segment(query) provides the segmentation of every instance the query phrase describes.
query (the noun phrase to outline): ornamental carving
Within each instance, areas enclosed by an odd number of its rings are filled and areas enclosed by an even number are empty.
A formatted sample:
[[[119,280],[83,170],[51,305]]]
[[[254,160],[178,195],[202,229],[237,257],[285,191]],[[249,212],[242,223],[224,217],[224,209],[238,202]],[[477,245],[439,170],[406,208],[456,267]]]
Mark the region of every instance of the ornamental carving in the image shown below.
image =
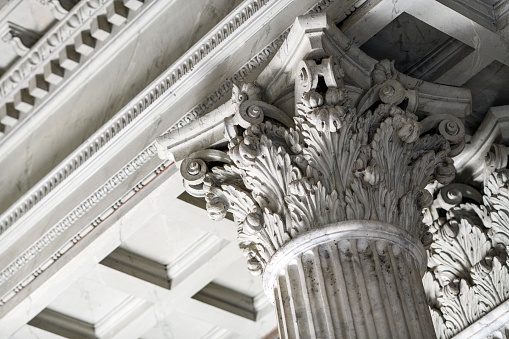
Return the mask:
[[[376,64],[371,72],[372,86],[362,97],[351,92],[345,82],[345,73],[335,57],[305,60],[301,62],[295,86],[296,100],[296,112],[287,113],[261,100],[260,90],[253,83],[234,88],[232,100],[236,113],[225,120],[225,134],[228,141],[227,152],[220,150],[196,151],[182,162],[181,169],[187,190],[193,195],[205,197],[211,219],[220,220],[230,211],[238,223],[239,244],[248,259],[248,269],[259,275],[273,254],[282,246],[302,233],[331,223],[349,220],[373,220],[395,225],[407,231],[426,245],[430,245],[431,237],[422,221],[421,211],[432,204],[432,196],[425,188],[428,183],[435,179],[444,186],[454,180],[455,170],[449,153],[463,144],[463,129],[460,119],[445,114],[418,117],[418,91],[405,87],[391,62],[384,60]]]
[[[509,264],[508,260],[509,232],[509,172],[506,168],[488,173],[483,196],[467,185],[455,184],[441,188],[437,202],[426,212],[433,238],[433,242],[428,252],[428,269],[423,280],[437,335],[441,338],[449,338],[463,330],[509,298]],[[495,154],[488,157],[488,168]],[[445,203],[441,197],[447,197]]]

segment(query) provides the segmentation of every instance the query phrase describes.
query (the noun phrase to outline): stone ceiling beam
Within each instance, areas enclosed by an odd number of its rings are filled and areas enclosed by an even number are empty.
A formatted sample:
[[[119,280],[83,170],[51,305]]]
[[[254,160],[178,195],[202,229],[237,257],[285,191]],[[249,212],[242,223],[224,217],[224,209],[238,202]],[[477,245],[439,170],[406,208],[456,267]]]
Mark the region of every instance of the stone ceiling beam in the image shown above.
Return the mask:
[[[467,46],[453,38],[450,38],[437,47],[424,57],[410,67],[403,71],[410,76],[428,81],[433,81],[443,73],[446,68],[453,63],[455,63],[459,56],[463,56],[470,47]]]
[[[488,55],[482,53],[479,49],[475,49],[474,51],[465,57],[459,62],[448,70],[442,75],[436,79],[436,82],[452,86],[460,86],[464,84],[474,76],[494,61],[494,59]]]
[[[468,18],[435,0],[425,0],[416,2],[411,6],[406,9],[407,13],[460,41],[475,49],[478,49],[481,57],[488,59],[492,58],[506,65],[509,65],[509,45],[503,36],[495,32],[491,31]]]
[[[496,29],[497,16],[494,9],[496,5],[490,4],[489,1],[475,0],[439,0],[439,2],[458,12],[488,29],[495,31]]]
[[[49,309],[45,309],[29,322],[28,325],[36,327],[52,333],[70,338],[96,339],[93,324],[87,323],[66,315]]]
[[[143,320],[128,326],[128,330],[124,330],[120,333],[116,334],[115,338],[135,338],[141,336],[152,327],[156,326],[158,321],[162,321],[176,309],[182,311],[191,316],[199,318],[236,333],[244,333],[245,329],[253,325],[253,321],[246,318],[190,298],[197,294],[219,274],[240,258],[240,253],[235,242],[224,245],[221,251],[211,256],[192,273],[169,290],[132,276],[105,266],[99,265],[92,273],[91,278],[96,281],[149,302],[150,306],[144,309],[140,315]],[[275,320],[271,321],[264,320],[260,324],[267,334],[275,325]],[[272,320],[273,312],[266,312],[261,308],[260,313]],[[271,304],[265,306],[272,310]]]
[[[42,265],[43,270],[34,278],[25,279],[25,283],[29,283],[30,288],[21,288],[12,298],[11,303],[7,302],[0,309],[0,337],[9,337],[51,303],[54,297],[52,293],[56,290],[63,290],[75,281],[85,275],[104,258],[115,249],[128,237],[148,223],[156,221],[161,215],[148,214],[149,208],[140,213],[144,202],[149,203],[149,200],[144,200],[150,192],[157,188],[160,184],[171,185],[173,181],[171,179],[175,169],[171,168],[152,180],[153,186],[149,185],[134,195],[134,198],[119,204],[117,209],[108,213],[97,232],[91,232],[89,227],[87,232],[93,237],[84,237],[78,241],[60,249],[65,249],[65,255],[45,257],[41,255],[36,257],[32,267]],[[10,289],[5,282],[1,287],[3,292]],[[57,253],[61,245],[57,245],[54,249]],[[130,220],[130,222],[120,222],[120,220]],[[53,252],[50,247],[48,252]],[[25,270],[30,273],[30,268]]]

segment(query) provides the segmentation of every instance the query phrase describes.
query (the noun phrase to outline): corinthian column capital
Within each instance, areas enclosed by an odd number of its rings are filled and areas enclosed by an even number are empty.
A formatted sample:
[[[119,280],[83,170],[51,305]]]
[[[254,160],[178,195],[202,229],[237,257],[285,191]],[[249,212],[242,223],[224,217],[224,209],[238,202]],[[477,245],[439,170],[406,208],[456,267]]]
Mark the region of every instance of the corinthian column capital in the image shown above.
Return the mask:
[[[181,171],[189,193],[205,198],[210,217],[218,221],[231,211],[238,223],[238,241],[248,260],[248,269],[255,274],[264,273],[265,292],[277,306],[281,336],[286,337],[338,337],[351,335],[359,337],[428,338],[433,329],[420,279],[426,266],[424,246],[430,245],[432,237],[422,220],[422,209],[431,205],[433,199],[426,187],[432,180],[444,185],[454,180],[455,170],[451,157],[462,151],[464,134],[462,119],[470,106],[469,92],[423,82],[400,74],[389,60],[374,61],[351,44],[336,27],[329,24],[324,16],[299,17],[288,37],[287,42],[254,84],[235,86],[231,101],[208,117],[224,116],[226,110],[232,113],[225,118],[209,124],[203,135],[212,136],[219,129],[224,130],[225,144],[218,138],[208,143],[216,145],[215,149],[194,151],[181,163]],[[185,140],[166,142],[170,136],[159,140],[160,154],[166,154],[175,144],[180,154]],[[204,136],[194,135],[203,142]]]
[[[261,271],[272,255],[284,244],[304,233],[334,223],[351,220],[369,220],[395,225],[428,246],[430,240],[425,226],[421,221],[421,210],[432,203],[432,196],[424,187],[434,179],[443,184],[451,183],[455,173],[450,149],[461,145],[463,129],[460,119],[450,115],[437,113],[425,116],[418,112],[418,92],[408,88],[399,80],[399,74],[388,60],[377,63],[372,72],[373,86],[360,98],[354,99],[355,94],[345,85],[345,73],[334,55],[325,58],[303,60],[298,71],[295,93],[302,93],[296,100],[296,113],[293,117],[274,106],[259,100],[252,100],[245,90],[235,90],[242,95],[233,95],[237,113],[225,121],[228,143],[228,165],[213,167],[203,178],[202,188],[210,215],[214,220],[223,217],[227,211],[232,212],[239,223],[239,240],[243,249],[248,252],[251,271]],[[182,168],[185,177],[193,181],[189,174],[197,164],[197,160],[186,160]]]

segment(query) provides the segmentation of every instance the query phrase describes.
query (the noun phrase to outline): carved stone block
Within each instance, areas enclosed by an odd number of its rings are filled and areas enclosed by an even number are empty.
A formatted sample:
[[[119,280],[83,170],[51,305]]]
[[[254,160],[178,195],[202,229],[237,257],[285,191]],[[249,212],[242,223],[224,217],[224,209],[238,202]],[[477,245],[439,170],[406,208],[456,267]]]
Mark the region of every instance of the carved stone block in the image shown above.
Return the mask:
[[[20,117],[20,113],[14,108],[14,104],[12,103],[6,103],[4,106],[0,107],[0,123],[7,126],[12,126],[16,124],[19,121]]]
[[[59,62],[62,67],[69,70],[75,69],[78,65],[80,60],[80,55],[75,49],[73,45],[68,45],[60,52],[59,57]]]
[[[34,105],[34,97],[31,96],[28,90],[28,89],[25,88],[18,92],[16,94],[14,98],[14,107],[15,109],[26,113],[27,112],[31,110]]]
[[[106,15],[101,15],[103,16],[99,16],[94,20],[92,21],[90,29],[91,35],[94,38],[100,41],[103,41],[107,39],[111,33],[112,27],[112,26],[108,21]]]
[[[91,36],[90,31],[86,30],[88,31],[83,31],[75,37],[75,50],[79,53],[83,55],[87,55],[91,54],[94,50],[96,42],[96,40]]]
[[[124,0],[124,5],[128,8],[135,11],[142,7],[144,3],[144,0]]]
[[[44,79],[48,82],[52,84],[56,84],[60,83],[63,79],[65,72],[66,71],[62,68],[57,60],[52,60],[51,62],[47,64],[44,68]]]
[[[48,94],[49,90],[49,83],[45,80],[43,75],[41,74],[37,74],[36,76],[30,79],[29,84],[29,88],[28,88],[30,95],[31,95],[38,98],[42,98]]]
[[[117,26],[121,25],[126,22],[129,9],[120,1],[115,1],[107,7],[107,20],[112,24]]]

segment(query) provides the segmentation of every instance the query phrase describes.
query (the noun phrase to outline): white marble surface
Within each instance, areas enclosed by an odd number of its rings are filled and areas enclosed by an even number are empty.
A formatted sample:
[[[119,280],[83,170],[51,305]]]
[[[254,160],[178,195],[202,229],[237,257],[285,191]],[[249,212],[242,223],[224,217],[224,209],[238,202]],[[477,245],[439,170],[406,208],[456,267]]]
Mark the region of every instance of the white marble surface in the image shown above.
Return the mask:
[[[152,219],[151,223],[141,229],[123,243],[121,247],[162,264],[167,265],[173,262],[199,239],[208,234],[206,225],[214,223],[207,221],[206,211],[200,211],[195,207],[179,200],[167,200],[162,196],[160,202],[156,202],[157,205],[162,205],[171,204],[176,206],[168,206],[168,211],[179,211],[179,213],[167,213],[158,215]],[[233,234],[236,226],[232,225],[232,232]]]
[[[156,325],[146,333],[142,335],[141,339],[171,339],[182,338],[182,334],[185,333],[187,338],[205,338],[207,334],[211,333],[215,330],[214,326],[202,320],[197,319],[190,315],[179,312],[173,312],[170,316],[159,320]]]
[[[44,5],[38,1],[29,1],[25,0],[19,1],[10,0],[11,4],[4,6],[0,3],[0,32],[4,32],[3,30],[9,23],[13,23],[33,32],[37,34],[43,35],[51,26],[56,21],[50,6]],[[15,50],[13,45],[9,42],[3,41],[0,36],[0,70],[4,70],[11,66],[19,57]]]
[[[57,97],[54,104],[45,108],[48,118],[35,133],[23,135],[21,144],[0,149],[0,213],[32,186],[119,109],[164,69],[174,61],[221,17],[223,8],[231,8],[240,1],[230,2],[223,0],[211,1],[202,9],[200,1],[170,1],[168,6],[146,30],[140,29],[131,36],[132,40],[120,42],[125,44],[119,51],[88,66],[91,76],[83,79],[82,93],[69,93],[60,87],[61,97]],[[55,286],[64,286],[66,281],[72,282],[79,279],[104,256],[122,243],[124,247],[162,263],[170,263],[193,244],[193,237],[209,231],[229,241],[235,238],[235,226],[211,224],[201,211],[195,213],[196,220],[184,232],[176,223],[180,217],[155,198],[139,199],[140,209],[132,208],[138,215],[120,218],[107,224],[110,233],[94,235],[93,248],[76,256],[71,269],[52,272],[62,280],[53,279],[54,286],[45,286],[47,292],[45,297],[36,287],[29,287],[34,294],[18,313],[37,314],[36,309],[54,297]],[[208,278],[251,295],[255,293],[253,280],[233,271],[223,274],[227,268],[234,270],[239,266],[236,255],[241,256],[237,248],[228,248],[208,261],[201,262],[200,278],[196,275],[177,287],[187,293],[200,288],[199,283],[205,283]],[[183,307],[182,303],[173,305],[167,293],[153,294],[151,313],[140,310],[141,325],[153,324],[153,330],[143,331],[150,338],[167,338],[166,319],[170,319],[170,326],[180,326],[171,323],[171,315],[167,316],[168,307]],[[354,14],[352,21],[358,22],[358,33],[375,32],[377,28],[384,26],[398,14],[390,11],[394,8],[406,7],[418,2],[390,3],[384,1],[363,12],[367,19],[377,17],[376,21],[369,25]],[[267,25],[253,26],[250,34],[258,34],[258,30],[263,30],[264,39],[275,31],[282,32],[296,15],[304,12],[304,5],[312,2],[299,1],[288,8],[276,8],[283,13]],[[201,92],[216,83],[209,79],[230,72],[239,56],[235,55],[205,77],[204,84],[197,84]],[[138,280],[132,281],[120,275],[118,289],[143,286],[143,291],[148,294],[160,289],[148,287]],[[268,41],[262,39],[251,45],[253,54],[258,52]],[[97,291],[86,284],[82,287],[74,286],[77,291],[87,290],[91,293],[101,295],[101,290]],[[31,328],[24,327],[18,332],[23,338],[30,338]],[[189,327],[194,330],[193,321],[186,319],[181,322],[188,325],[179,327],[183,332]],[[258,339],[254,331],[246,325],[242,338],[248,338],[247,333]],[[178,115],[183,113],[179,102],[168,114]],[[68,306],[65,301],[57,300],[55,306],[66,312]],[[222,324],[233,327],[241,323],[232,317]],[[101,168],[99,175],[112,172],[116,164]],[[175,196],[161,194],[160,201],[174,200]],[[148,133],[143,141],[152,142],[157,134]],[[436,7],[434,0],[423,0],[421,9],[430,4]],[[110,306],[94,304],[104,314]],[[74,258],[69,254],[71,258],[62,260],[62,268]],[[209,333],[226,336],[225,332],[214,332],[216,324]],[[44,220],[37,228],[37,232],[47,225]],[[69,300],[80,297],[79,292],[73,292],[75,296],[70,296]],[[196,329],[203,328],[198,318]],[[154,125],[159,124],[162,119],[156,117]],[[94,75],[94,68],[100,71],[101,75]],[[126,150],[134,148],[133,144],[127,144]],[[118,161],[118,167],[125,160],[126,156]],[[136,288],[131,290],[134,295],[140,289]],[[170,332],[175,337],[179,337],[177,333]],[[129,210],[134,205],[126,205]],[[389,11],[383,10],[388,5]]]
[[[227,269],[220,273],[213,281],[218,284],[224,286],[248,296],[253,297],[253,298],[263,293],[261,276],[254,276],[247,270],[245,257],[238,260]]]
[[[57,297],[48,307],[50,309],[90,324],[96,324],[98,323],[129,297],[129,295],[120,291],[95,281],[85,278],[77,281]]]
[[[26,325],[20,329],[12,336],[8,339],[65,339],[65,337],[49,332],[43,330],[29,325]]]

